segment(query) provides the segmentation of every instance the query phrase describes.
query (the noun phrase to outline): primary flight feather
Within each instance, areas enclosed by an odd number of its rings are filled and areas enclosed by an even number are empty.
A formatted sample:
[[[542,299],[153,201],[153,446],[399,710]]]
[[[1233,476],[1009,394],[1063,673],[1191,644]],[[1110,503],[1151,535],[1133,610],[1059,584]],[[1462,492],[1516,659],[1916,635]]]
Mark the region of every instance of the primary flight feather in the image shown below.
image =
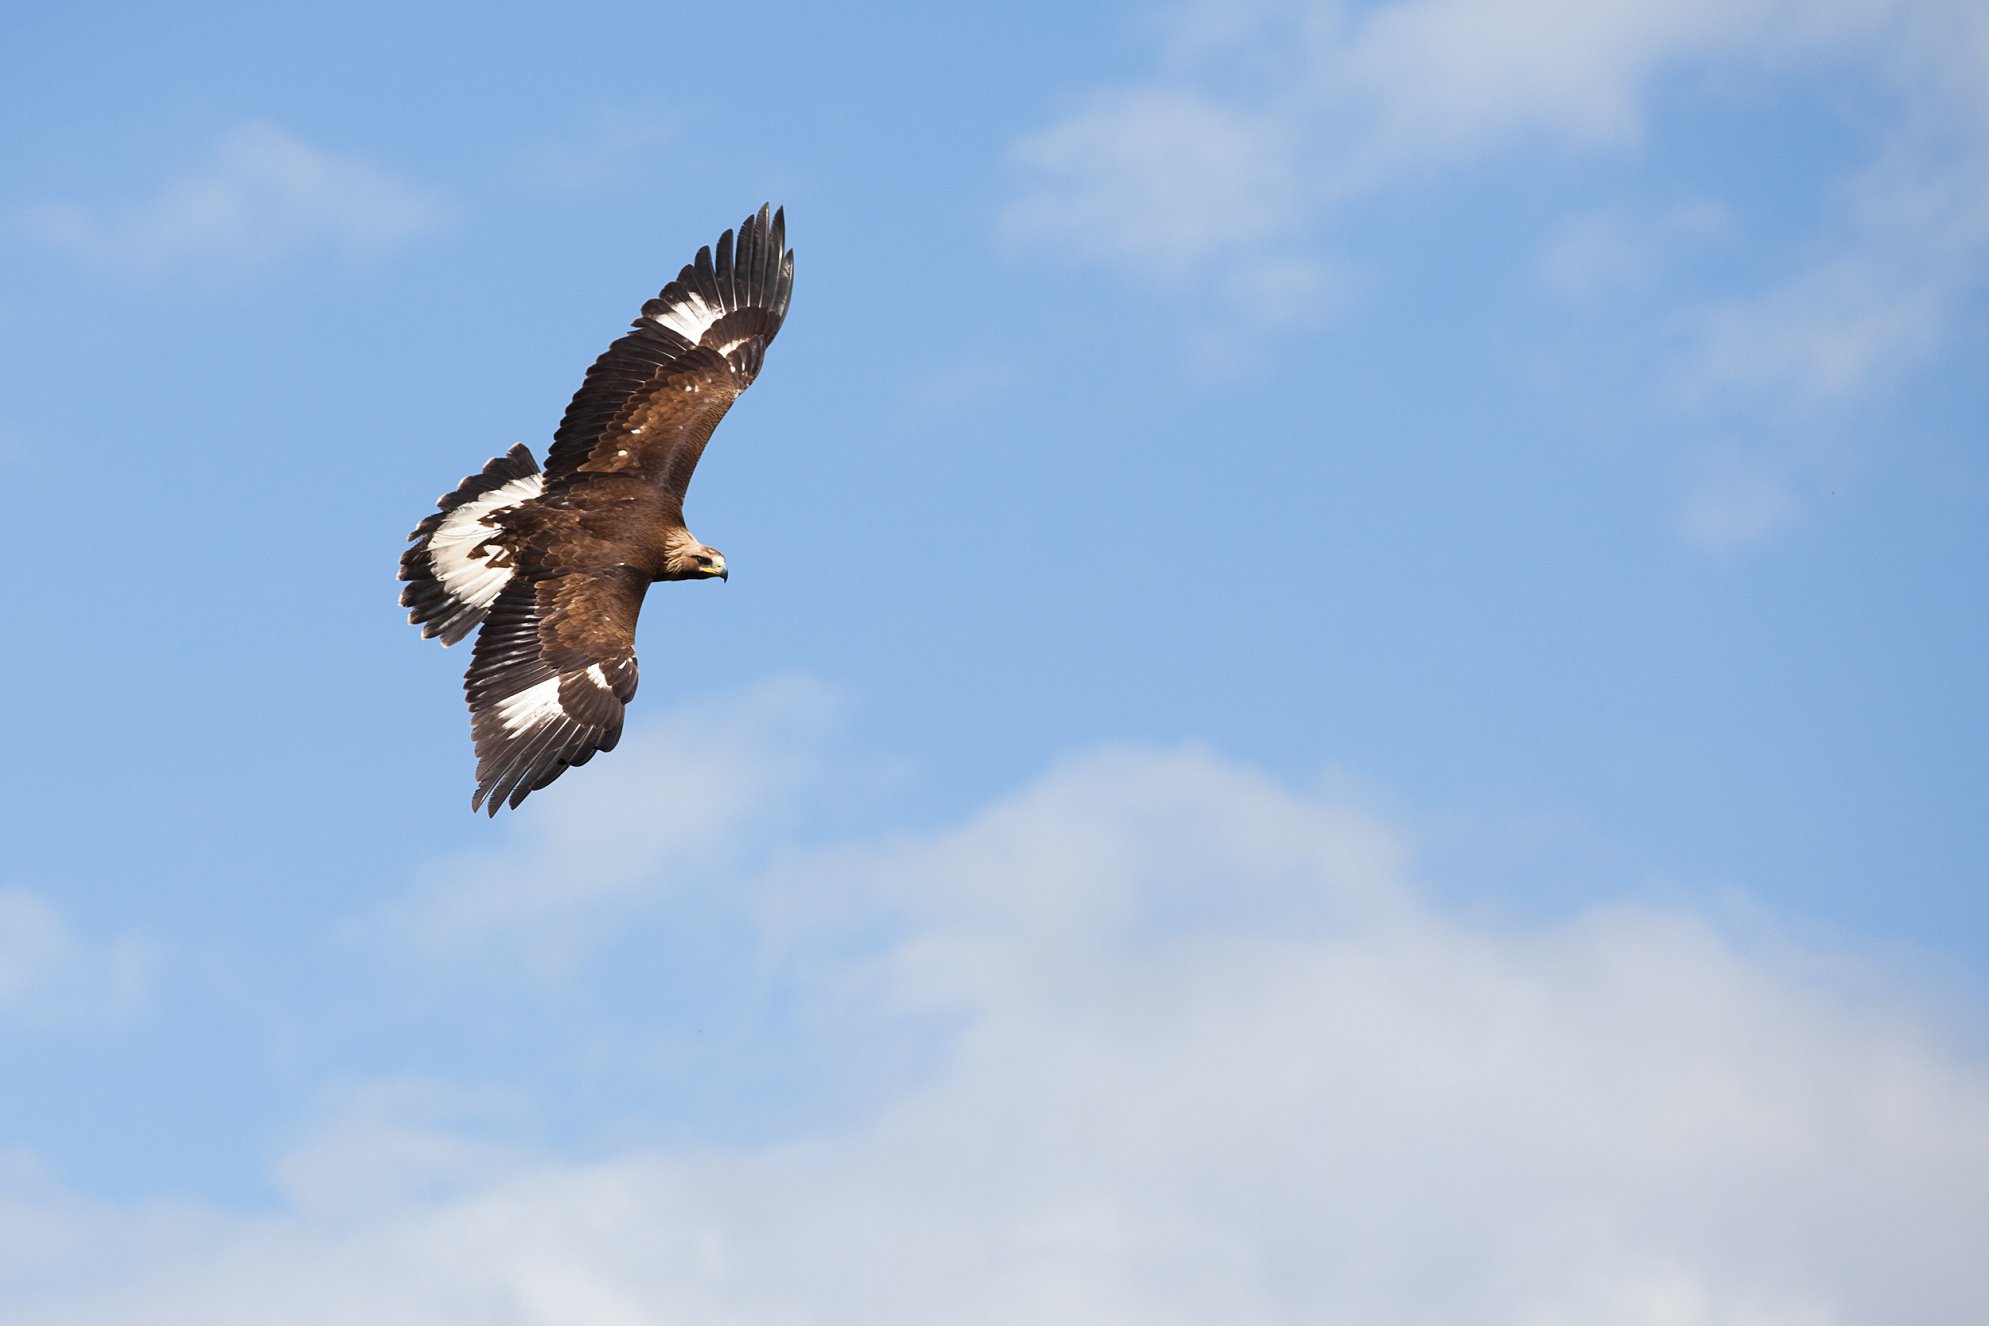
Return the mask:
[[[788,310],[795,256],[785,245],[784,213],[764,207],[697,255],[590,368],[557,428],[543,471],[522,443],[466,479],[414,530],[400,563],[401,602],[424,635],[452,645],[480,628],[465,683],[478,766],[473,808],[511,806],[617,742],[638,681],[633,635],[644,595],[653,581],[727,578],[725,558],[689,533],[682,505],[695,467],[717,423],[756,376]]]

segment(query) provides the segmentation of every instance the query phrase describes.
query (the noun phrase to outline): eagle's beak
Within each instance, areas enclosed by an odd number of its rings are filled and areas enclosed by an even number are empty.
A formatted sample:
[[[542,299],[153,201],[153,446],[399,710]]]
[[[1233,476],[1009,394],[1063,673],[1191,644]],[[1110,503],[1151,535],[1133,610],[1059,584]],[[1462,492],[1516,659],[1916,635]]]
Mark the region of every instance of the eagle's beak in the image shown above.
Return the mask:
[[[724,580],[729,580],[729,569],[722,566],[717,571],[717,578]]]

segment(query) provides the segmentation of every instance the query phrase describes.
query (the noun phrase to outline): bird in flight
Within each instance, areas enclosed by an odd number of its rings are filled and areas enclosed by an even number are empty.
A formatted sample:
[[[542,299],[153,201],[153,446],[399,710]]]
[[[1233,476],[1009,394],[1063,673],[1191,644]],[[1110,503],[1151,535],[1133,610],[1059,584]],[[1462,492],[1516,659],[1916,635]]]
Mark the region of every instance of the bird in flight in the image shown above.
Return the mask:
[[[785,245],[784,213],[764,207],[697,255],[590,368],[558,426],[543,471],[522,443],[462,481],[414,531],[400,561],[401,602],[424,635],[452,645],[479,630],[465,682],[477,762],[473,809],[511,806],[617,742],[638,680],[633,634],[644,596],[652,581],[727,579],[726,559],[686,528],[682,505],[693,472],[718,421],[755,378],[788,309],[795,257]]]

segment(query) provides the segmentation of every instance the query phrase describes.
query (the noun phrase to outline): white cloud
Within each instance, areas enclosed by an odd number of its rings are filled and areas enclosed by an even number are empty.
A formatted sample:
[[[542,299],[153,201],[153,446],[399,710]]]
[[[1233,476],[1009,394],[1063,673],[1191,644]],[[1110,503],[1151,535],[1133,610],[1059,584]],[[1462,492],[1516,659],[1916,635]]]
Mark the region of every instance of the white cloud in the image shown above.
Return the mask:
[[[150,964],[148,954],[140,943],[126,936],[99,946],[84,942],[46,901],[26,889],[0,889],[0,1024],[40,1026],[116,1021],[132,1015],[144,1000]]]
[[[269,124],[249,124],[225,135],[209,161],[146,197],[105,211],[69,202],[46,202],[22,214],[28,229],[47,244],[98,265],[121,270],[154,270],[198,263],[254,264],[297,250],[325,247],[364,257],[389,250],[444,224],[448,210],[435,193],[399,178],[357,154],[325,150]]]
[[[1190,6],[1177,16],[1163,69],[1149,82],[1105,90],[1077,114],[1020,140],[1013,152],[1024,190],[1004,221],[1007,228],[1161,275],[1304,231],[1350,197],[1450,160],[1476,155],[1534,136],[1578,144],[1620,144],[1639,136],[1650,91],[1660,75],[1684,61],[1775,56],[1870,30],[1890,7],[1886,0],[1818,6],[1783,0],[1610,0],[1572,8],[1546,0],[1399,0],[1354,16],[1328,0],[1292,0],[1213,23],[1206,6]]]
[[[1290,125],[1279,115],[1233,107],[1190,87],[1157,86],[1110,91],[1074,117],[1019,141],[1012,153],[1029,182],[1003,222],[1011,235],[1053,237],[1063,247],[1084,256],[1179,276],[1230,247],[1248,251],[1298,231],[1309,201]]]
[[[1382,189],[1426,186],[1454,163],[1483,161],[1528,142],[1625,151],[1641,139],[1659,90],[1687,71],[1763,80],[1799,71],[1840,82],[1847,66],[1884,83],[1896,110],[1875,128],[1876,158],[1817,219],[1809,261],[1793,274],[1702,308],[1691,372],[1697,386],[1758,385],[1802,397],[1836,397],[1886,380],[1926,355],[1954,304],[1989,281],[1989,11],[1966,0],[1605,0],[1572,6],[1553,0],[1405,0],[1359,9],[1328,0],[1286,0],[1234,9],[1189,4],[1166,25],[1151,78],[1099,91],[1075,114],[1019,139],[1010,153],[1020,188],[1001,225],[1009,239],[1082,255],[1161,283],[1306,259],[1327,223],[1351,201]],[[1587,288],[1613,268],[1644,284],[1649,239],[1593,226],[1561,237],[1549,265],[1556,283]],[[1226,282],[1232,305],[1250,311],[1267,281]]]
[[[1897,378],[1937,346],[1945,323],[1960,300],[1989,286],[1989,112],[1970,134],[1944,133],[1933,142],[1915,133],[1847,184],[1838,235],[1819,258],[1786,282],[1721,303],[1711,310],[1696,376],[1700,387],[1770,387],[1802,403],[1829,403]],[[1976,56],[1980,77],[1989,82],[1989,49]],[[1989,10],[1980,28],[1989,39]]]
[[[1822,4],[1782,0],[1608,0],[1572,7],[1549,0],[1410,0],[1380,6],[1331,51],[1320,74],[1349,80],[1372,123],[1370,149],[1385,167],[1480,150],[1532,133],[1580,145],[1629,143],[1641,135],[1653,83],[1683,63],[1723,60],[1772,61],[1868,32],[1893,7],[1890,0],[1847,0]]]
[[[1710,201],[1700,200],[1680,205],[1650,217],[1607,211],[1586,212],[1565,220],[1543,249],[1539,262],[1542,279],[1560,297],[1576,304],[1595,304],[1625,292],[1649,289],[1675,251],[1732,237],[1733,223],[1727,210]]]
[[[699,709],[681,709],[572,775],[554,790],[531,798],[510,816],[504,843],[424,871],[414,893],[383,919],[390,935],[431,955],[455,955],[481,962],[497,952],[506,967],[521,958],[542,974],[567,969],[616,919],[672,890],[692,889],[732,870],[791,790],[815,770],[812,751],[835,706],[832,697],[812,682],[789,678]]]
[[[1406,843],[1360,812],[1202,753],[1123,750],[1079,757],[953,828],[797,855],[727,886],[779,955],[824,988],[865,983],[891,1017],[945,1015],[951,1038],[933,1075],[876,1116],[755,1149],[660,1147],[583,1162],[495,1156],[440,1140],[428,1096],[364,1098],[279,1165],[302,1198],[286,1212],[230,1216],[84,1206],[24,1183],[0,1198],[0,1215],[54,1211],[65,1240],[0,1281],[0,1314],[16,1326],[373,1322],[393,1326],[709,1323],[967,1323],[1470,1322],[1494,1326],[1776,1326],[1973,1320],[1989,1303],[1989,1271],[1974,1244],[1989,1214],[1989,1067],[1969,1041],[1811,955],[1736,944],[1689,914],[1616,906],[1526,928],[1488,928],[1431,910],[1414,889]],[[335,1177],[402,1165],[445,1180],[350,1201]],[[826,962],[809,937],[853,916],[878,922],[874,947]],[[653,835],[627,820],[600,821],[593,852],[653,854]],[[650,799],[667,797],[670,772],[645,774]],[[501,865],[478,863],[475,874],[502,894]],[[760,750],[765,722],[746,718],[746,750]]]
[[[441,1081],[401,1078],[350,1085],[329,1093],[329,1105],[300,1143],[280,1157],[274,1168],[275,1185],[299,1213],[316,1219],[347,1220],[474,1190],[524,1165],[520,1153],[491,1136],[518,1117],[521,1102],[503,1093],[469,1090]]]
[[[1246,356],[1255,348],[1226,346],[1237,316],[1263,326],[1305,325],[1331,319],[1348,307],[1356,282],[1341,266],[1307,253],[1306,239],[1321,183],[1308,175],[1296,124],[1277,108],[1232,105],[1191,87],[1165,85],[1107,91],[1072,118],[1018,141],[1009,155],[1026,182],[999,224],[1005,241],[1016,248],[1047,242],[1063,252],[1175,283],[1193,279],[1208,295],[1183,329],[1202,365],[1229,349]]]

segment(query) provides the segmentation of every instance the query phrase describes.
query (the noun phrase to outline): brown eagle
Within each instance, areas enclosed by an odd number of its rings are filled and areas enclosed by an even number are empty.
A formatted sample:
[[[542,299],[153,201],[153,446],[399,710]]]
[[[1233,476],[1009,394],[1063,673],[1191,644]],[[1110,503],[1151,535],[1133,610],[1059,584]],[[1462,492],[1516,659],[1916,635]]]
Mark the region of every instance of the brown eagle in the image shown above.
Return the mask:
[[[590,368],[554,434],[543,472],[522,443],[466,479],[413,532],[400,562],[401,602],[424,635],[452,645],[480,626],[465,684],[478,763],[473,808],[511,806],[617,742],[638,681],[633,633],[646,590],[653,581],[728,578],[725,558],[691,534],[682,516],[685,493],[707,441],[735,399],[753,382],[788,308],[794,265],[781,211],[761,210],[697,255]]]

